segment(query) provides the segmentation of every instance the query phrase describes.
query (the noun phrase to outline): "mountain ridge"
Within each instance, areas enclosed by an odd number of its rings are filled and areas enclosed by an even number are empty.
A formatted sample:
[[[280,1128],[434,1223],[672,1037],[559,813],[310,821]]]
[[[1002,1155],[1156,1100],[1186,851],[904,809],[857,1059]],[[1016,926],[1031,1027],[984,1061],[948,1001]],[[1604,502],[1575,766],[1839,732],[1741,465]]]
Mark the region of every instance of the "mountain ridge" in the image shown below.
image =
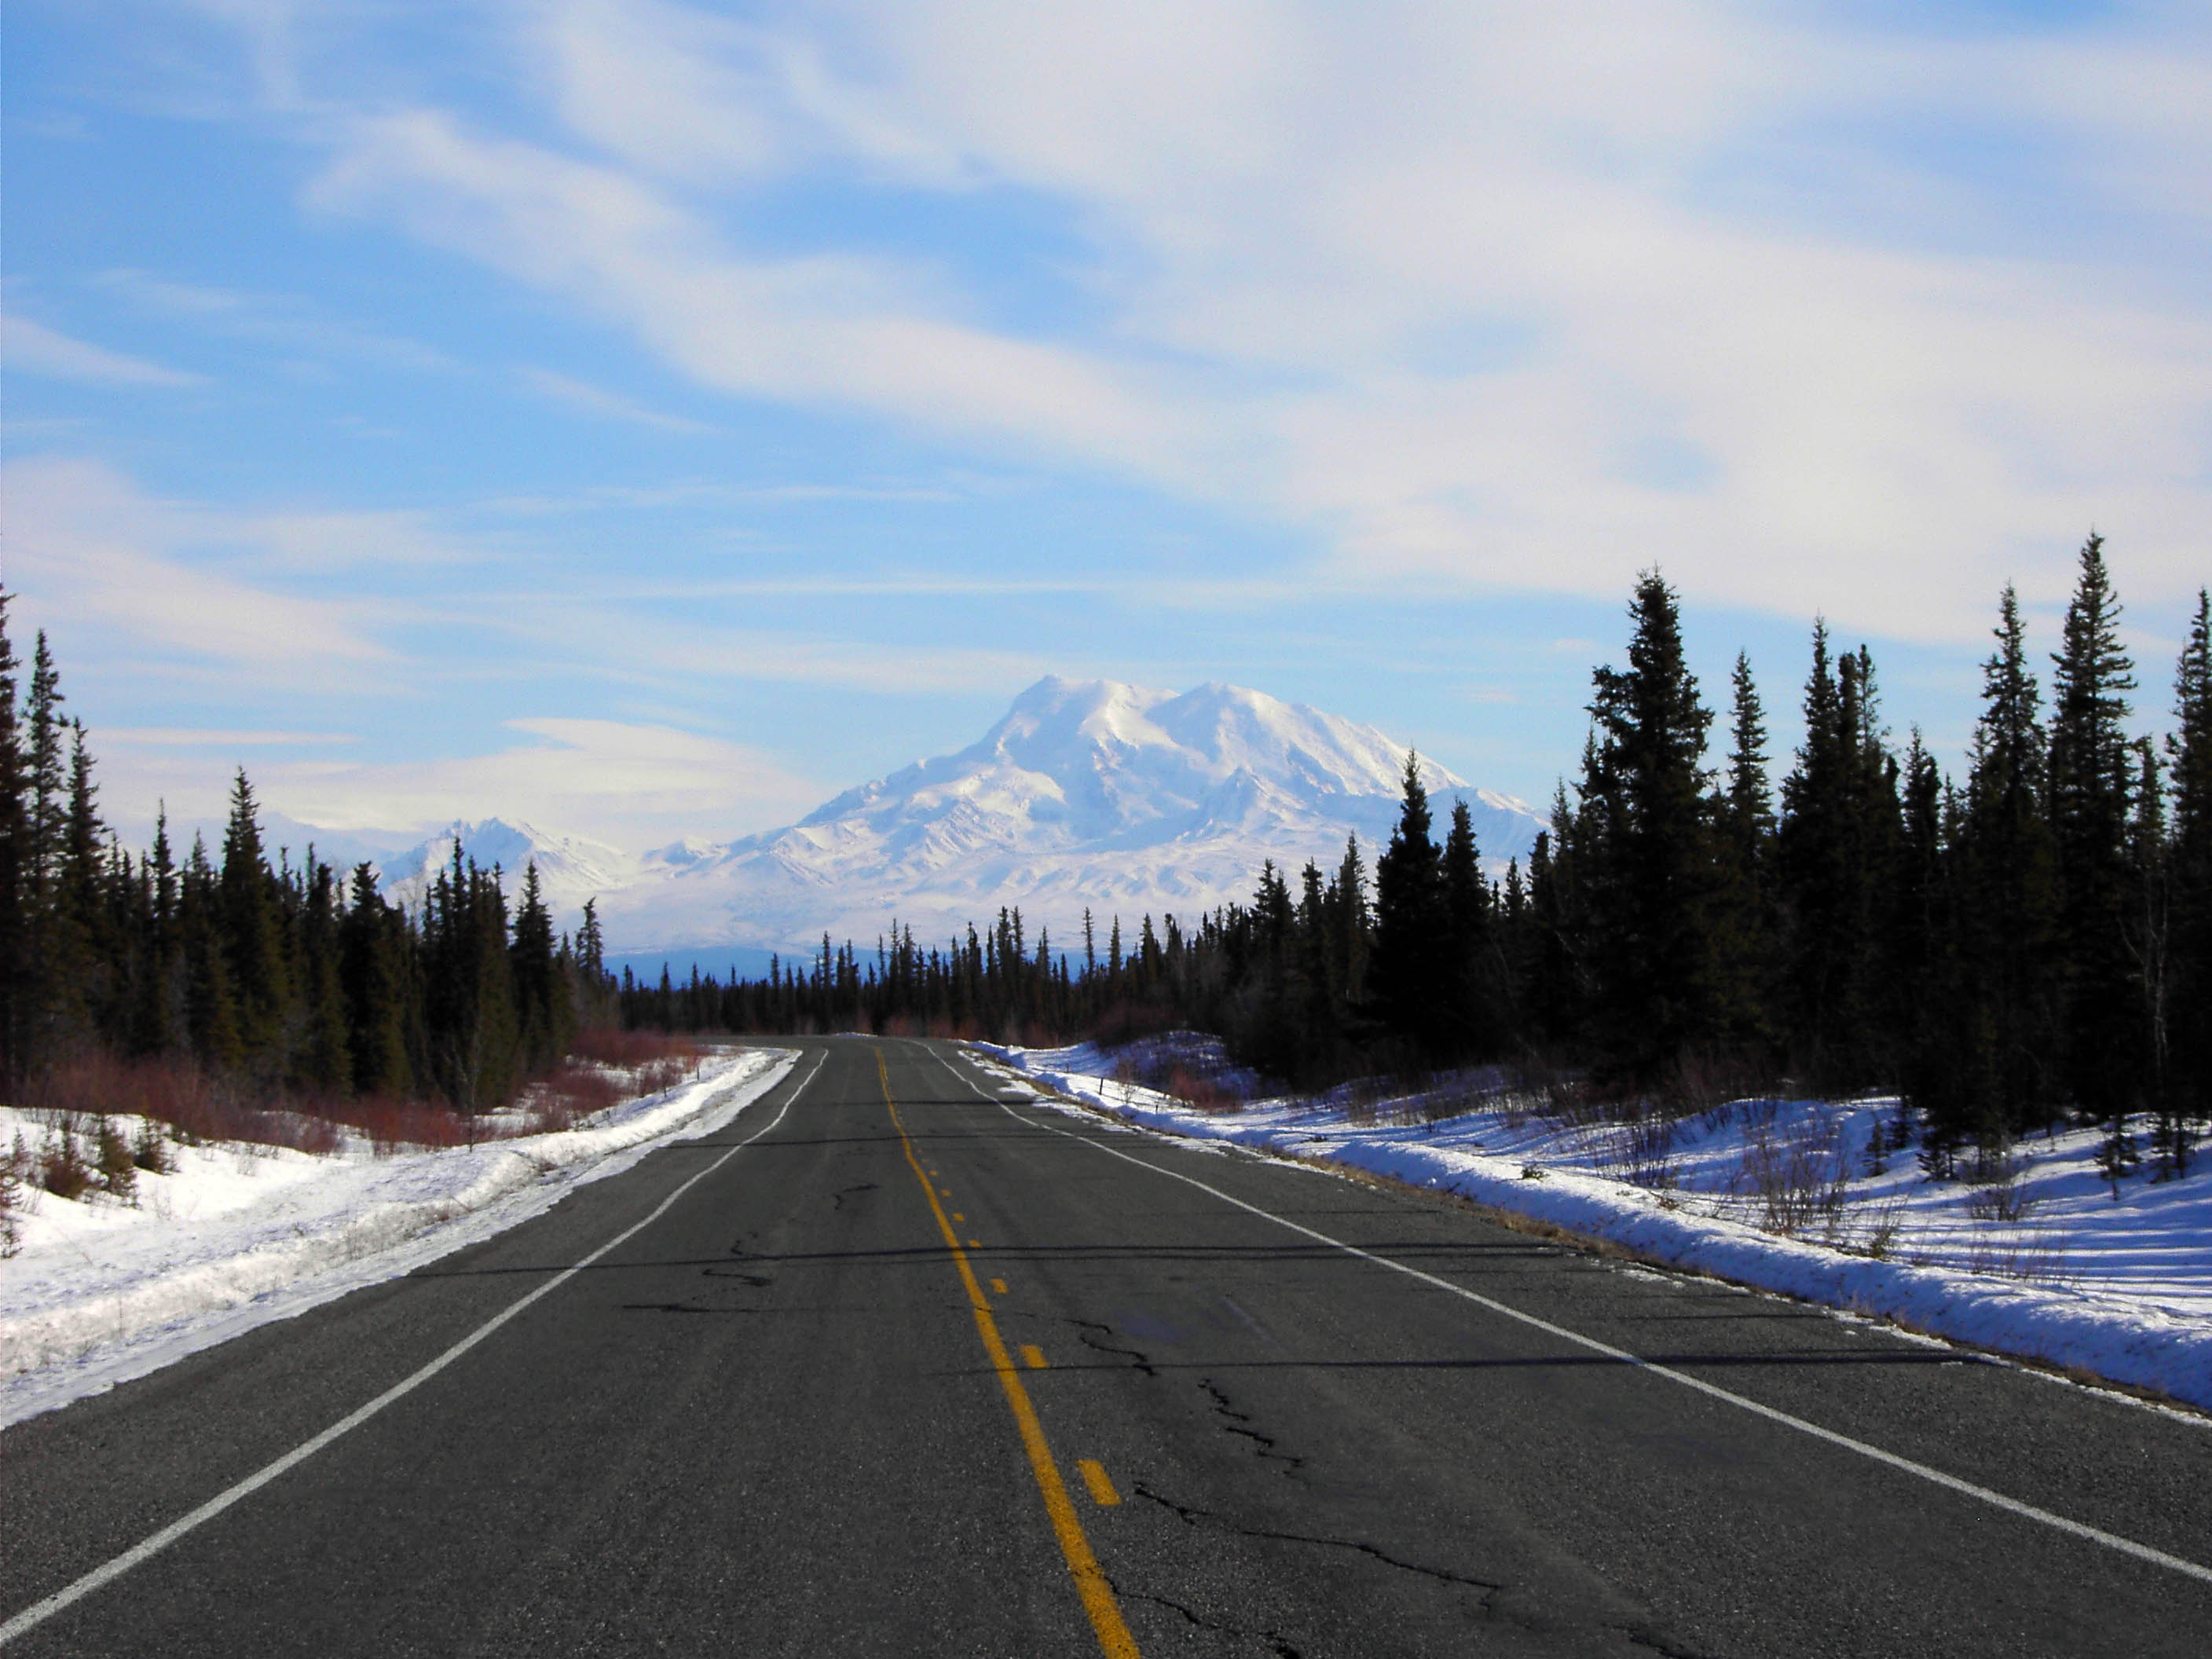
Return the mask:
[[[1376,727],[1216,681],[1179,692],[1052,675],[1024,690],[977,741],[842,791],[789,825],[720,842],[694,834],[633,856],[592,840],[500,818],[453,822],[382,866],[386,895],[416,903],[458,841],[480,865],[501,864],[513,878],[533,856],[549,902],[568,926],[594,896],[611,951],[814,948],[825,931],[838,938],[873,938],[895,917],[924,937],[948,936],[1012,906],[1066,940],[1088,908],[1103,930],[1117,914],[1128,929],[1146,913],[1192,917],[1249,896],[1263,861],[1294,872],[1310,857],[1333,869],[1349,836],[1358,836],[1371,866],[1397,818],[1407,750]],[[1453,797],[1468,799],[1486,866],[1501,874],[1507,857],[1525,858],[1540,821],[1522,801],[1474,786],[1425,757],[1420,771],[1443,818]]]

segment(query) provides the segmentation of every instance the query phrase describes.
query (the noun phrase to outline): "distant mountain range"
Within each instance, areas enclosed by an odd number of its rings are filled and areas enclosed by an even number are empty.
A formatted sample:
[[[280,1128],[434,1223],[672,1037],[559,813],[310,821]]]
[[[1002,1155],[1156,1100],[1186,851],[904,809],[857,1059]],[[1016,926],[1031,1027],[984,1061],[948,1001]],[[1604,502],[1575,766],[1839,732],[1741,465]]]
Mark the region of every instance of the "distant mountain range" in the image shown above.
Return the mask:
[[[1309,857],[1333,869],[1349,835],[1358,834],[1371,866],[1397,818],[1406,750],[1374,728],[1244,689],[1210,684],[1181,694],[1050,676],[1028,689],[975,744],[843,793],[790,827],[722,843],[691,837],[635,857],[595,842],[497,819],[456,823],[380,863],[386,894],[415,903],[459,838],[466,855],[516,875],[534,857],[548,897],[568,925],[594,895],[611,951],[707,957],[726,947],[809,951],[823,935],[872,942],[895,917],[931,944],[1018,904],[1034,939],[1043,924],[1063,947],[1079,944],[1081,913],[1089,907],[1103,938],[1116,914],[1128,938],[1144,914],[1194,918],[1226,902],[1249,900],[1263,861],[1272,858],[1291,878]],[[1441,834],[1454,797],[1468,799],[1485,862],[1500,874],[1509,856],[1525,860],[1541,823],[1522,801],[1480,789],[1424,760]]]

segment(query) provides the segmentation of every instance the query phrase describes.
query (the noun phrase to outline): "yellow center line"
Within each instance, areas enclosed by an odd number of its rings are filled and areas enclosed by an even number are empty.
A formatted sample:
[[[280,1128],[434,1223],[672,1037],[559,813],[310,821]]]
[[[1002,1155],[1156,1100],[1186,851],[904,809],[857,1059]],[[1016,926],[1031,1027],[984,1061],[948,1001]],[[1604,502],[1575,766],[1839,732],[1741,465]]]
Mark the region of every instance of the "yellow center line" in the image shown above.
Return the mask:
[[[1031,1370],[1042,1370],[1047,1368],[1048,1363],[1041,1347],[1036,1345],[1022,1345],[1021,1351],[1024,1362]]]
[[[1003,1278],[994,1278],[991,1282],[993,1292],[1001,1297],[1009,1294],[1007,1285]]]
[[[908,1162],[922,1188],[969,1296],[976,1327],[1013,1416],[1057,1540],[1103,1651],[1111,1659],[1138,1659],[1139,1650],[1121,1614],[1115,1595],[1091,1548],[1036,1413],[998,1328],[988,1301],[892,1101],[883,1051],[876,1054],[884,1097]]]
[[[1077,1468],[1095,1502],[1103,1506],[1115,1506],[1121,1503],[1118,1492],[1100,1462],[1093,1458],[1078,1461]]]

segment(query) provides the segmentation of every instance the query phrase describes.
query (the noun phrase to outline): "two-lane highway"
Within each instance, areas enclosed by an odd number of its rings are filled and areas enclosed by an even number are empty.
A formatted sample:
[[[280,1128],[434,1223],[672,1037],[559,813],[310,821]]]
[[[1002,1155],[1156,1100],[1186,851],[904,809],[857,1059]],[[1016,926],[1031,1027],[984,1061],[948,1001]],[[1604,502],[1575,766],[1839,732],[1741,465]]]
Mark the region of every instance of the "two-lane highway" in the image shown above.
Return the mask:
[[[713,1138],[674,1146],[494,1241],[0,1435],[0,1618],[19,1621],[9,1653],[1167,1653],[2195,1654],[2212,1648],[2212,1429],[1726,1286],[1638,1270],[1498,1228],[1455,1206],[1014,1103],[951,1045],[844,1038],[811,1043],[792,1078]]]

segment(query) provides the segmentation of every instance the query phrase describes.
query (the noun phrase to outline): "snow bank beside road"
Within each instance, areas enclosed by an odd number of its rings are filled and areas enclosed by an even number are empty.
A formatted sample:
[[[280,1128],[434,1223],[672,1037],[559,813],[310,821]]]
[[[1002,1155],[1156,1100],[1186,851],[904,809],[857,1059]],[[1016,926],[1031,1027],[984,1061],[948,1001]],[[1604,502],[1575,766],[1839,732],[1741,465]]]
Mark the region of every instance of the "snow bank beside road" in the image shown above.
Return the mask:
[[[140,1171],[138,1207],[67,1201],[43,1193],[22,1219],[23,1250],[0,1266],[0,1426],[107,1389],[274,1319],[291,1316],[362,1286],[398,1276],[544,1212],[576,1185],[621,1171],[676,1137],[714,1132],[783,1079],[797,1058],[790,1051],[749,1050],[709,1060],[696,1079],[674,1089],[622,1103],[585,1128],[380,1158],[359,1144],[334,1157],[228,1145],[177,1149],[179,1169],[167,1176]],[[0,1109],[0,1137],[13,1136],[16,1115]],[[45,1130],[25,1121],[26,1139],[35,1147]]]
[[[1620,1245],[1650,1259],[1908,1325],[1936,1334],[2094,1373],[2212,1410],[2212,1175],[2150,1190],[2136,1182],[2129,1202],[2088,1212],[2097,1228],[2045,1234],[2051,1272],[2068,1282],[2002,1276],[1942,1262],[1945,1219],[1893,1200],[1860,1219],[1892,1229],[1879,1259],[1846,1223],[1836,1247],[1765,1231],[1740,1218],[1753,1206],[1690,1155],[1668,1176],[1678,1184],[1655,1189],[1589,1169],[1587,1133],[1481,1110],[1435,1121],[1354,1123],[1342,1107],[1299,1099],[1252,1102],[1233,1114],[1204,1112],[1160,1092],[1103,1076],[1113,1061],[1093,1048],[1034,1051],[973,1045],[1047,1086],[1143,1127],[1347,1166],[1458,1195]],[[1919,1184],[1908,1152],[1884,1180],[1885,1191]],[[1966,1188],[1949,1186],[1941,1200],[1955,1210],[1972,1200]],[[2160,1267],[2152,1274],[2133,1270],[2150,1246]],[[1834,1152],[1844,1171],[1855,1162],[1847,1135]],[[2051,1179],[2062,1194],[2071,1176],[2061,1169]],[[1817,1103],[1795,1103],[1802,1116]]]

